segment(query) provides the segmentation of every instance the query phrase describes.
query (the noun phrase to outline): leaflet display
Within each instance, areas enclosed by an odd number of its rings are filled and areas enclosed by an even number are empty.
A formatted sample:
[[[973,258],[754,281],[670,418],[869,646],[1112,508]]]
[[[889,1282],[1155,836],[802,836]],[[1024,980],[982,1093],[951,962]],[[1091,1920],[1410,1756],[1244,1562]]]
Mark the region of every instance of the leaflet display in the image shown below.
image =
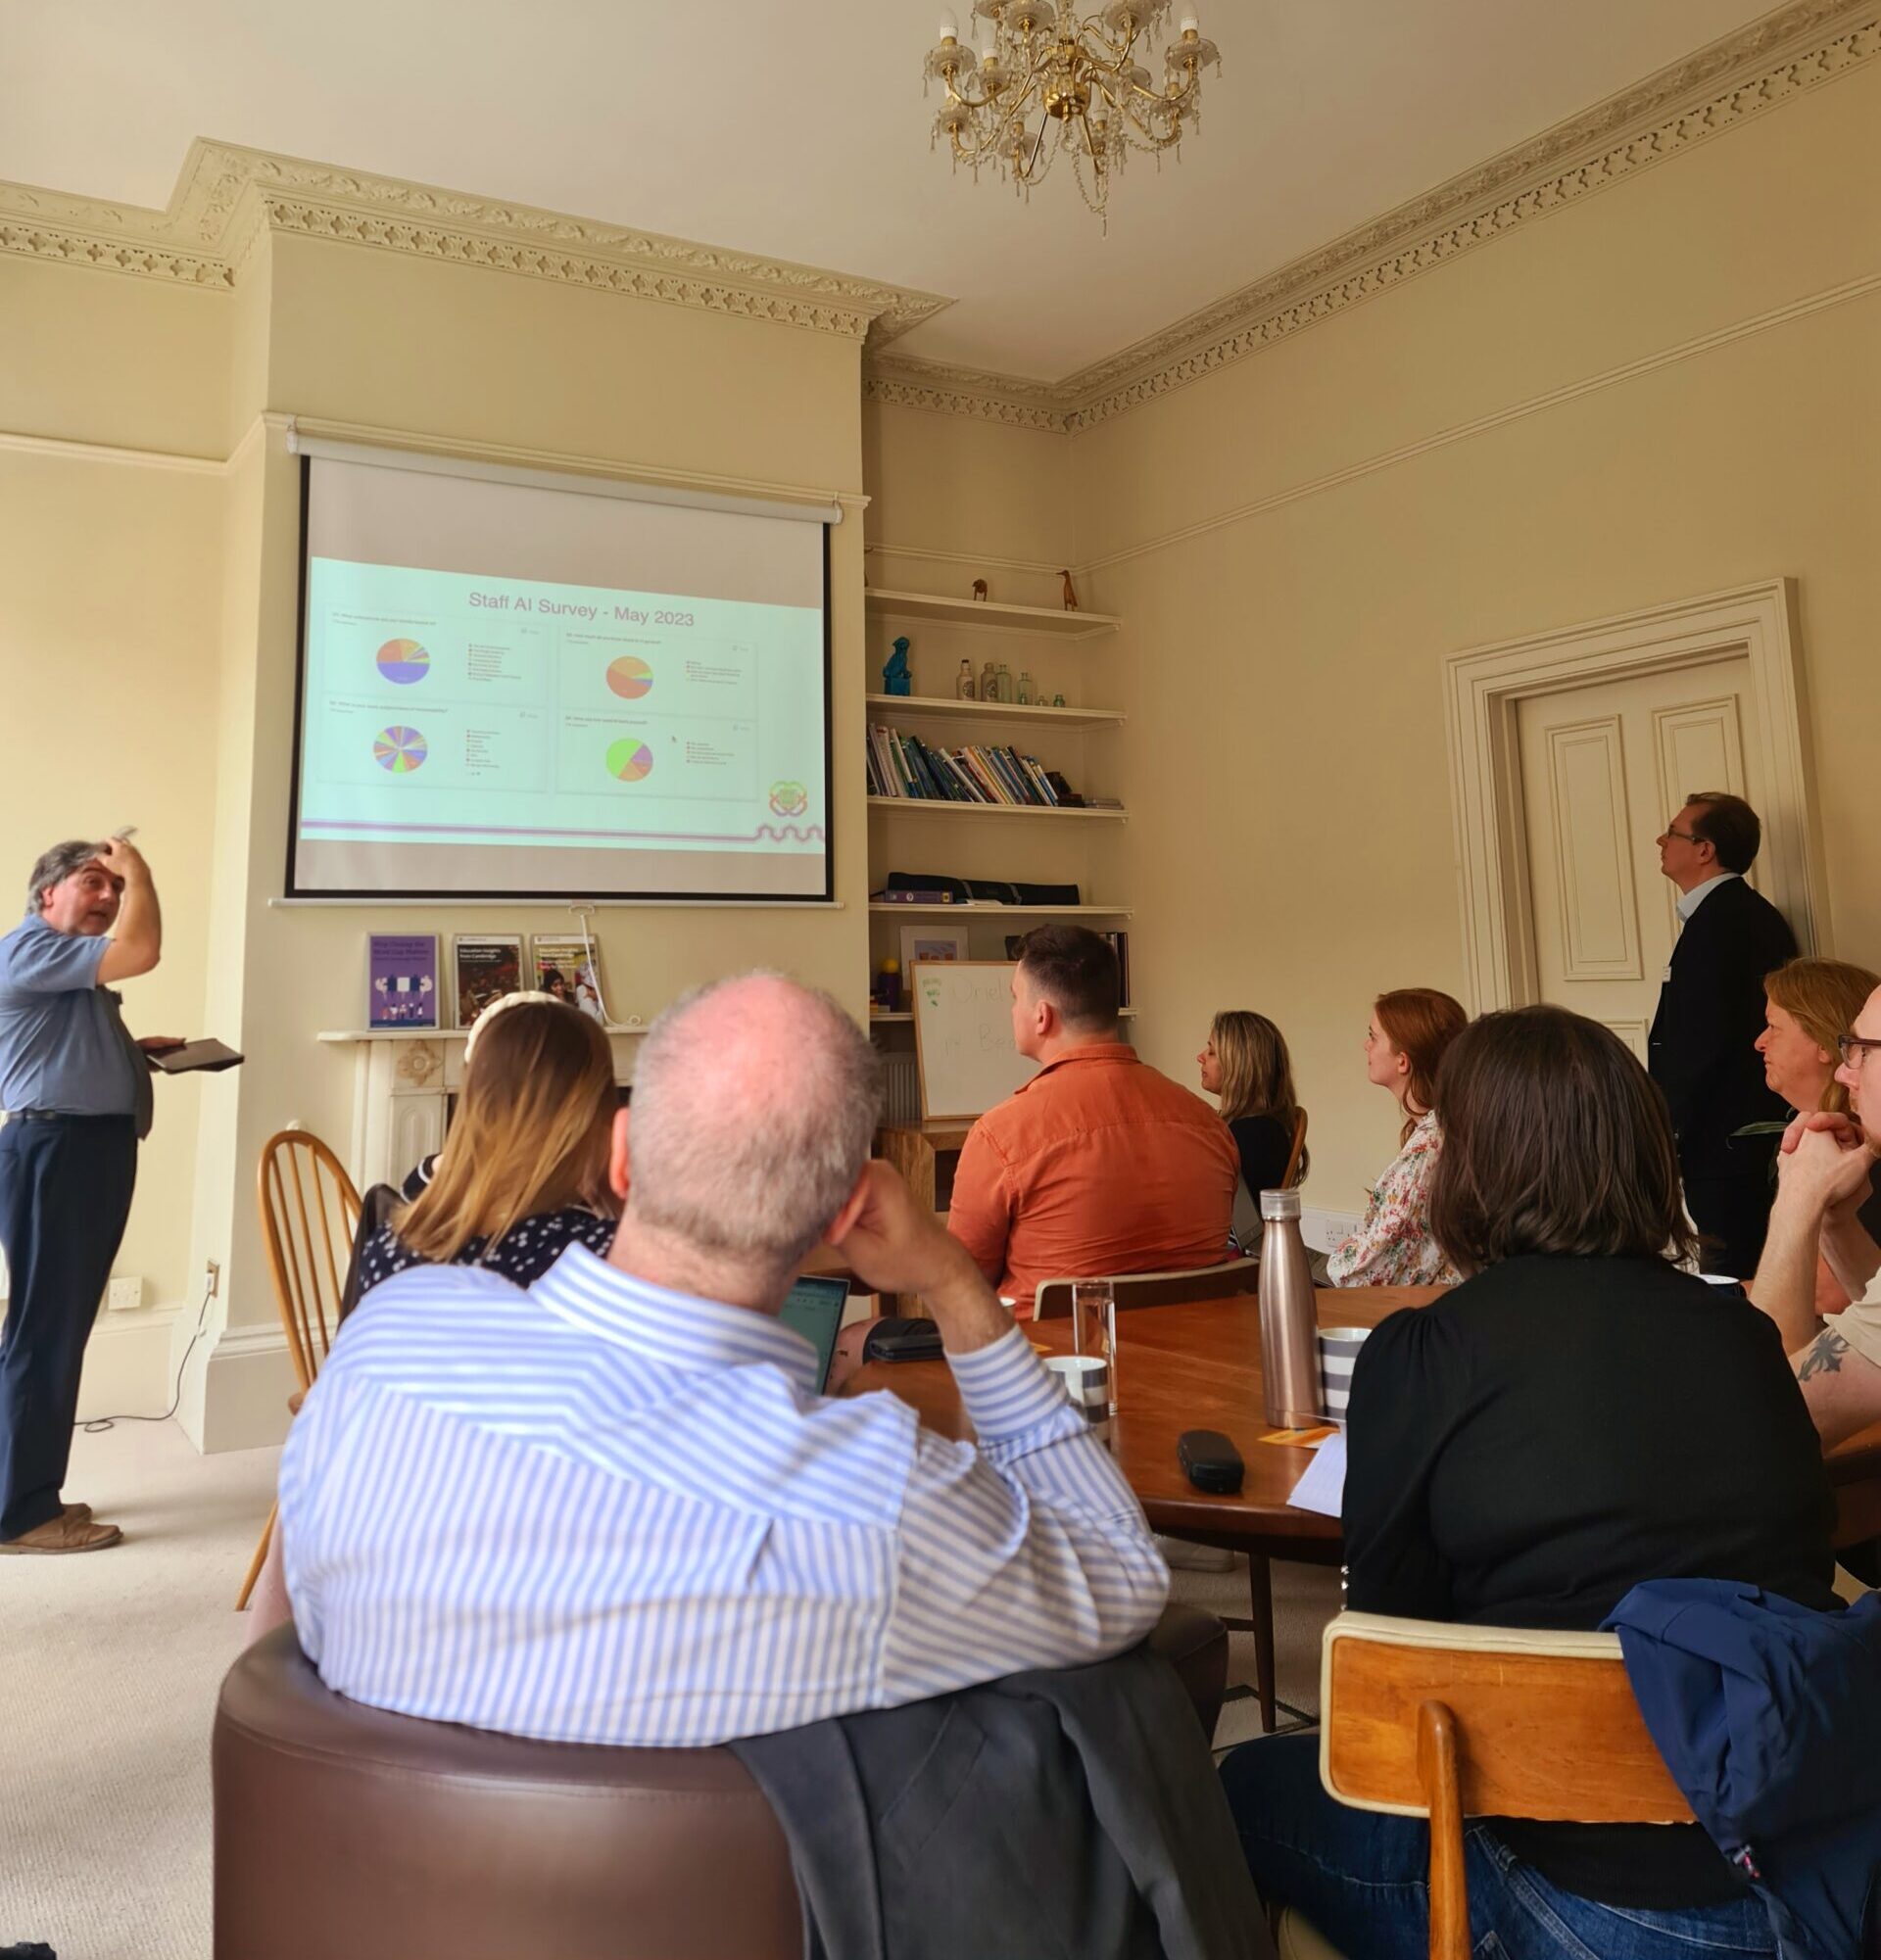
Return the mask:
[[[314,457],[307,462],[307,544],[290,894],[824,898],[830,895],[826,557],[821,524],[645,502],[567,490]]]

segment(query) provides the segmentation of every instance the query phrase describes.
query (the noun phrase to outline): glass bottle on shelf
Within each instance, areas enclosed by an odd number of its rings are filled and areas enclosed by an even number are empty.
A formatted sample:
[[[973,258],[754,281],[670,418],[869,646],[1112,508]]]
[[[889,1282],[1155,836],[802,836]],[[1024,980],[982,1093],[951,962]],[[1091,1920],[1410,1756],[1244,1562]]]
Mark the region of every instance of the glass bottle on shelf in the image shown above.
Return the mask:
[[[999,662],[996,670],[997,697],[1001,704],[1014,704],[1014,686],[1008,665]]]
[[[1032,677],[1029,671],[1022,670],[1018,678],[1016,701],[1017,705],[1032,705],[1035,697]]]
[[[994,702],[998,699],[995,667],[991,660],[987,660],[982,672],[980,687],[980,699],[984,702]]]
[[[961,699],[972,700],[976,698],[976,687],[970,660],[963,657],[955,684],[956,696]]]

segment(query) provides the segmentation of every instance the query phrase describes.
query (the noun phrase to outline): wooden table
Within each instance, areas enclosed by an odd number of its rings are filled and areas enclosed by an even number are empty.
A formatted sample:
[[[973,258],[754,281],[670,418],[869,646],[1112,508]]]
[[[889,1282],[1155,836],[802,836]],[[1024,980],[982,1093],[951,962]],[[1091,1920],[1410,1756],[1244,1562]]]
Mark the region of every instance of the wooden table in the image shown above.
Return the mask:
[[[1243,1296],[1119,1314],[1119,1410],[1113,1425],[1113,1453],[1154,1530],[1250,1554],[1264,1719],[1272,1720],[1271,1653],[1261,1654],[1267,1562],[1272,1557],[1338,1564],[1344,1553],[1339,1520],[1291,1507],[1287,1500],[1311,1458],[1305,1448],[1260,1442],[1271,1431],[1263,1416],[1258,1304]],[[1881,1536],[1881,1423],[1831,1450],[1826,1460],[1839,1506],[1835,1542],[1839,1548]],[[917,1409],[925,1425],[953,1438],[972,1437],[945,1362],[867,1364],[844,1386],[844,1395],[885,1387]],[[1217,1429],[1234,1441],[1247,1466],[1242,1492],[1233,1497],[1210,1496],[1191,1487],[1177,1461],[1177,1438],[1192,1427]],[[1370,1325],[1400,1308],[1426,1305],[1446,1289],[1419,1287],[1322,1290],[1317,1297],[1320,1325]],[[1061,1319],[1028,1324],[1030,1338],[1055,1354],[1072,1352],[1072,1321]]]

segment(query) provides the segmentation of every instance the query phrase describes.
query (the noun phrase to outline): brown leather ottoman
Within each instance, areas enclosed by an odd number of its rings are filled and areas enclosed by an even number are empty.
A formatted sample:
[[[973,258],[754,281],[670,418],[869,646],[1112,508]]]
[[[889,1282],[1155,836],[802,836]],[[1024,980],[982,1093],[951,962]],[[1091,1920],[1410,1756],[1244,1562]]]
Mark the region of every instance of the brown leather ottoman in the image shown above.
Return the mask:
[[[728,1749],[663,1750],[539,1743],[377,1711],[329,1693],[299,1649],[290,1625],[250,1647],[224,1678],[215,1728],[215,1955],[228,1960],[799,1960],[802,1921],[785,1840],[763,1796]],[[1175,1664],[1211,1735],[1226,1685],[1227,1636],[1219,1620],[1190,1608],[1170,1607],[1149,1641]]]

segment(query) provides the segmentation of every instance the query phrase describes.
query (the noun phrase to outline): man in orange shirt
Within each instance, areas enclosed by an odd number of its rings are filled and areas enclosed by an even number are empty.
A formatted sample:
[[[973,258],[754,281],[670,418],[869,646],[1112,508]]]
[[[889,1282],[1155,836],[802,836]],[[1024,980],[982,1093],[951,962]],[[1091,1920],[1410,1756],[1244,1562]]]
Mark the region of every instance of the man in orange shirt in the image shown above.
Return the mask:
[[[1048,1279],[1210,1266],[1230,1256],[1230,1227],[1240,1164],[1230,1131],[1211,1107],[1141,1061],[1121,1035],[1119,969],[1111,947],[1094,932],[1071,926],[1046,926],[1028,934],[1012,984],[1014,1036],[1020,1053],[1039,1062],[1038,1073],[1015,1094],[979,1119],[960,1153],[948,1224],[1001,1294],[1029,1314],[1037,1283]]]

